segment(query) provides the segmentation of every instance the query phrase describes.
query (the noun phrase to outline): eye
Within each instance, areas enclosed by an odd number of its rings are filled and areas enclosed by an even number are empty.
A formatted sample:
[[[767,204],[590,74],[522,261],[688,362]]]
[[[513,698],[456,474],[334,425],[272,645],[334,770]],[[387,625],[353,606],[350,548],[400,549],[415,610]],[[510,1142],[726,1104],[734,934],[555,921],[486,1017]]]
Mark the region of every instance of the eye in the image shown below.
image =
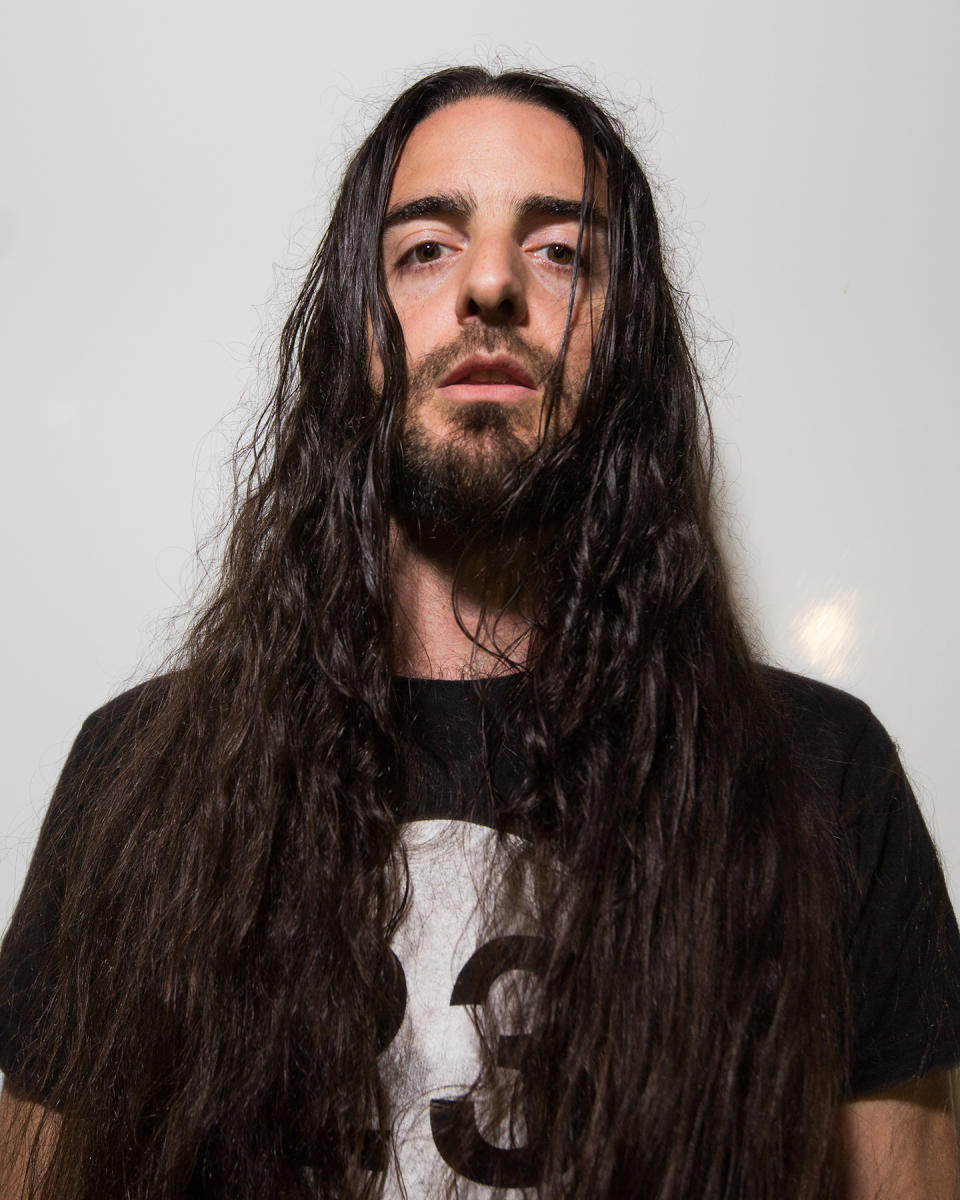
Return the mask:
[[[556,266],[569,266],[573,264],[575,257],[575,251],[573,247],[562,243],[552,243],[534,250],[534,255]]]
[[[436,262],[450,252],[450,248],[436,241],[425,241],[415,245],[401,259],[401,263],[424,264]]]

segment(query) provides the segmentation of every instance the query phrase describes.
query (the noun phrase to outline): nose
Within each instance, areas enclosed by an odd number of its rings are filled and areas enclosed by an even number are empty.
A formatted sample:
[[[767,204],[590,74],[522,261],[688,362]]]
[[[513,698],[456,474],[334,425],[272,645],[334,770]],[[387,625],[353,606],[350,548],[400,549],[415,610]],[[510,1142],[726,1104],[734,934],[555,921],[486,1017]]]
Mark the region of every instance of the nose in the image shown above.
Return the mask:
[[[527,315],[526,292],[521,249],[509,237],[490,236],[476,243],[468,249],[464,272],[457,297],[457,318],[462,322],[475,318],[485,323],[495,325],[515,325],[523,322]]]

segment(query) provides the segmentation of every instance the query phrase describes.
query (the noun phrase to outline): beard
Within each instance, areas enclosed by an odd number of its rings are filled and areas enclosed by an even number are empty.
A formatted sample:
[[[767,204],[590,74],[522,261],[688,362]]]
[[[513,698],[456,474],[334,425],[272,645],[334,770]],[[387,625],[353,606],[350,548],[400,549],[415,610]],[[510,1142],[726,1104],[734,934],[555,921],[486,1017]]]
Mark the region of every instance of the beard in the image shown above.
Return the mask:
[[[529,346],[512,327],[469,327],[453,342],[424,355],[410,372],[405,403],[392,463],[392,512],[415,542],[449,552],[489,548],[492,543],[531,537],[542,527],[548,502],[556,499],[557,480],[548,481],[537,467],[544,441],[540,407],[533,413],[529,406],[497,401],[454,402],[443,413],[444,432],[439,435],[428,430],[425,412],[438,385],[458,361],[472,353],[506,351],[521,363],[543,390],[555,360],[546,350]],[[553,410],[568,411],[572,395],[563,388],[557,394]],[[553,441],[553,421],[548,434]]]

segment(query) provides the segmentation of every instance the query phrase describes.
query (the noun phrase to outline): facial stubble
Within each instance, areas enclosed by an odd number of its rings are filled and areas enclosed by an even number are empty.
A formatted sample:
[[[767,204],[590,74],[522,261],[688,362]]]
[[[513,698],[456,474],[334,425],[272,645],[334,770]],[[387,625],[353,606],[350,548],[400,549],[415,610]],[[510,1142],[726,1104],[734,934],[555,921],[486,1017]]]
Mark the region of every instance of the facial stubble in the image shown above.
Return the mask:
[[[455,364],[474,352],[507,352],[522,364],[545,394],[555,360],[546,350],[529,346],[515,330],[505,327],[467,327],[453,343],[426,354],[411,371],[393,466],[394,515],[405,525],[408,536],[456,551],[488,530],[497,529],[497,536],[527,534],[541,521],[541,488],[537,488],[536,458],[546,443],[554,439],[556,411],[565,412],[570,396],[562,390],[557,393],[552,421],[545,422],[540,408],[532,415],[529,407],[498,401],[447,402],[438,413],[434,390]],[[432,409],[442,427],[440,434],[428,427],[427,413]]]

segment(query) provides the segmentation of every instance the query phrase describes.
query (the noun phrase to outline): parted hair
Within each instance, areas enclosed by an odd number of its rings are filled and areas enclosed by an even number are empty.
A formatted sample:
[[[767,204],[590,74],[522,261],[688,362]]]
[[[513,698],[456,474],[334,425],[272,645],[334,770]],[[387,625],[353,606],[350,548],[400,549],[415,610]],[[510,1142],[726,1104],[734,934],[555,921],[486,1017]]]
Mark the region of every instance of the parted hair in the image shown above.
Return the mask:
[[[651,187],[617,120],[580,88],[545,74],[458,66],[419,79],[393,102],[348,164],[329,225],[282,333],[272,396],[238,455],[239,482],[220,574],[168,671],[140,690],[111,737],[74,772],[79,814],[57,843],[66,879],[50,956],[59,971],[37,983],[36,1090],[61,1118],[52,1154],[36,1156],[32,1196],[98,1199],[376,1197],[386,1177],[363,1162],[364,1131],[390,1126],[389,1097],[379,1070],[386,948],[405,911],[406,875],[400,832],[407,735],[391,672],[390,533],[394,462],[407,378],[403,334],[386,292],[379,243],[393,171],[410,132],[433,111],[468,98],[493,95],[559,114],[582,138],[585,165],[602,164],[609,224],[610,282],[579,409],[569,433],[547,440],[509,475],[501,517],[533,487],[549,515],[527,581],[535,599],[529,655],[506,664],[516,677],[508,724],[523,765],[519,783],[501,794],[487,775],[508,874],[530,880],[550,943],[510,1098],[517,1141],[537,1149],[528,1194],[553,1198],[644,1197],[650,1200],[810,1200],[831,1195],[831,1136],[848,1060],[837,875],[827,822],[810,803],[776,696],[736,613],[715,535],[710,427],[676,292],[667,275]],[[370,384],[370,336],[383,362],[382,387]],[[33,879],[23,903],[45,904],[44,883]],[[500,889],[485,920],[505,928]],[[476,1022],[485,1039],[496,1039],[490,1012]]]

